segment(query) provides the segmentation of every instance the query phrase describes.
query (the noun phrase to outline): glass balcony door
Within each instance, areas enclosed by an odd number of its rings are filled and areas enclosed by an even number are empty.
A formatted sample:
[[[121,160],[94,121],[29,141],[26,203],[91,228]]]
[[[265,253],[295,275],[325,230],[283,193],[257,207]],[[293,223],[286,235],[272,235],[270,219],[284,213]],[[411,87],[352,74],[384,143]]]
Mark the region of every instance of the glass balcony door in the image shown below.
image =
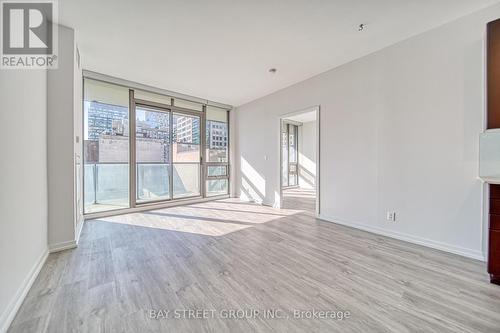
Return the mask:
[[[173,199],[171,188],[172,180],[171,171],[172,167],[171,158],[171,112],[167,109],[152,108],[147,106],[137,105],[135,111],[135,146],[136,178],[136,203],[143,203]]]
[[[201,148],[201,116],[172,110],[173,108],[161,107],[143,104],[135,104],[135,178],[134,182],[136,191],[135,204],[140,204],[200,196]]]

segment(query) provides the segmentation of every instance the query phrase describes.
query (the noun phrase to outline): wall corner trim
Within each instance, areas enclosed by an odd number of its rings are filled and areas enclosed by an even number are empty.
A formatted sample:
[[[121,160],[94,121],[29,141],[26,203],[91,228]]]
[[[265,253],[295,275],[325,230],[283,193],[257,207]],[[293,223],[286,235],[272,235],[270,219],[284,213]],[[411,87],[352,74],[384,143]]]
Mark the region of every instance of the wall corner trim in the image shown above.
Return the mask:
[[[46,249],[41,255],[32,268],[29,272],[5,310],[5,312],[0,315],[0,333],[5,333],[10,326],[25,298],[31,288],[41,269],[45,263],[50,252]]]
[[[69,249],[72,249],[77,247],[77,241],[75,240],[70,240],[72,241],[67,241],[53,244],[49,244],[49,253],[52,253],[61,251]]]
[[[346,226],[376,234],[400,240],[419,245],[438,250],[485,262],[486,258],[485,254],[481,251],[467,248],[465,248],[450,244],[436,241],[404,233],[397,232],[367,225],[361,223],[348,221],[338,218],[321,214],[316,217],[323,221]]]

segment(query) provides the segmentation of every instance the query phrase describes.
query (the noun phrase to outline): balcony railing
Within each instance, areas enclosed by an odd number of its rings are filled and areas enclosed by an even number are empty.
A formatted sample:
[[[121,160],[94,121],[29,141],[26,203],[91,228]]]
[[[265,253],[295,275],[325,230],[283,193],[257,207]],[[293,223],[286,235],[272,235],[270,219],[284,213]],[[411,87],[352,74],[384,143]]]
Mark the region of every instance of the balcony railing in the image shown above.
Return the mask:
[[[92,164],[85,164],[85,201],[86,211],[94,211],[98,210],[129,207],[129,167],[128,163],[94,163]],[[171,164],[163,163],[137,163],[137,198],[138,202],[144,202],[170,199],[170,172]],[[200,195],[200,163],[173,163],[173,198],[187,197]]]
[[[200,195],[200,164],[184,162],[180,163],[173,163],[173,184],[170,187],[170,171],[172,164],[166,163],[139,162],[136,168],[136,177],[137,199],[138,203],[196,196]],[[101,163],[86,163],[84,171],[84,197],[86,213],[129,207],[129,163],[99,162]],[[227,194],[228,180],[209,180],[207,184],[207,195]]]
[[[116,208],[124,207],[128,207],[129,203],[129,196],[128,192],[129,184],[129,167],[128,163],[94,163],[92,164],[85,164],[84,171],[84,199],[86,211],[92,205],[103,205],[116,206]]]

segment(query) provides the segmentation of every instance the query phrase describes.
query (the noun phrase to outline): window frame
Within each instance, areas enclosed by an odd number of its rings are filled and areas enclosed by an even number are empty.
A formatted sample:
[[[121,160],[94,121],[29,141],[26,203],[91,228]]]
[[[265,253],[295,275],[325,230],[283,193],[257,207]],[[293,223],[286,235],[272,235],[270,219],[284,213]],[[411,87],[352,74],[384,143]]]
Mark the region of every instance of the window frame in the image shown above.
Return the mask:
[[[119,214],[158,207],[163,207],[184,201],[210,199],[228,198],[231,192],[231,162],[230,117],[232,107],[195,98],[187,98],[188,96],[146,86],[97,73],[84,71],[82,82],[82,111],[85,104],[85,80],[93,80],[128,89],[129,95],[128,115],[129,123],[129,158],[128,162],[129,170],[128,174],[129,188],[129,206],[112,210],[105,210],[97,212],[85,212],[85,202],[83,202],[85,218],[89,218],[114,215]],[[137,188],[136,137],[136,109],[137,105],[161,111],[166,111],[170,113],[170,130],[173,130],[173,113],[189,115],[199,117],[200,121],[200,162],[199,187],[200,191],[198,195],[173,198],[173,179],[169,176],[169,199],[151,200],[143,202],[137,202]],[[206,114],[207,106],[218,108],[227,112],[227,162],[208,162],[206,154],[206,125],[207,121]],[[227,192],[223,194],[209,195],[207,189],[207,180],[227,179]],[[171,100],[170,106],[156,101],[134,98],[135,90],[160,95]],[[226,167],[226,175],[208,176],[208,166],[221,165]],[[176,106],[175,100],[180,100],[200,104],[201,110],[194,110]],[[85,171],[82,167],[82,196],[84,201],[86,190],[85,183]],[[82,112],[82,142],[85,135],[85,113]],[[170,160],[171,170],[168,174],[173,174],[173,152],[170,148]],[[84,144],[82,144],[82,164],[85,164],[84,157]],[[173,132],[171,132],[171,147],[173,144]]]

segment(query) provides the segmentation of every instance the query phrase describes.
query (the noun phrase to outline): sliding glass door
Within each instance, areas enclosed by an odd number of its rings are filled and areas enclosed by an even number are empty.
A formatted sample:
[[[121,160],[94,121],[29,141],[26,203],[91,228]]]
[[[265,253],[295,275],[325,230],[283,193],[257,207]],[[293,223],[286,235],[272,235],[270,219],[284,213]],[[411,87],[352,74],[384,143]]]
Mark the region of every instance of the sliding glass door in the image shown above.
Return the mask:
[[[201,133],[200,129],[201,117],[176,111],[172,113],[171,108],[155,107],[136,103],[135,114],[135,133],[136,189],[137,195],[135,199],[137,204],[191,197],[200,196],[200,157]]]
[[[136,197],[137,203],[143,203],[155,201],[167,200],[171,199],[172,190],[170,189],[172,165],[171,160],[171,112],[168,110],[137,105],[135,112],[136,119],[135,124],[135,135],[136,185]]]

